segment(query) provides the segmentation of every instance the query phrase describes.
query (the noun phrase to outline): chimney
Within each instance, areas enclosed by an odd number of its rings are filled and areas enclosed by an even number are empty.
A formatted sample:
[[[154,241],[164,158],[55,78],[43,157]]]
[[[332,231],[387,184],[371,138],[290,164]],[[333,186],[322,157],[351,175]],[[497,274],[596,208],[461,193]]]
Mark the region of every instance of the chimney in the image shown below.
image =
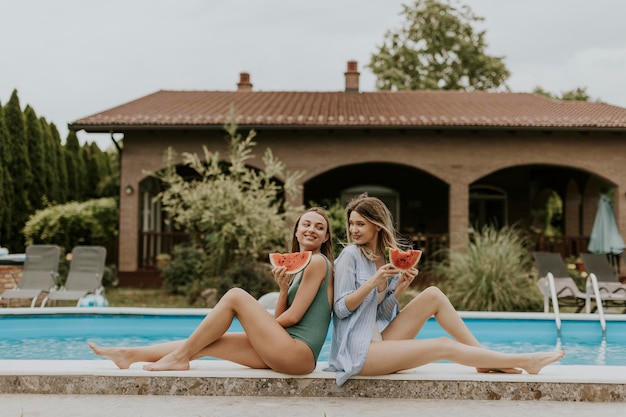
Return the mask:
[[[252,85],[250,82],[250,77],[249,73],[245,72],[241,72],[243,73],[240,73],[240,80],[238,84],[237,85],[237,91],[243,92],[252,91]]]
[[[359,77],[360,73],[357,70],[357,61],[353,61],[348,61],[347,66],[347,72],[345,72],[345,92],[354,92],[359,93]]]

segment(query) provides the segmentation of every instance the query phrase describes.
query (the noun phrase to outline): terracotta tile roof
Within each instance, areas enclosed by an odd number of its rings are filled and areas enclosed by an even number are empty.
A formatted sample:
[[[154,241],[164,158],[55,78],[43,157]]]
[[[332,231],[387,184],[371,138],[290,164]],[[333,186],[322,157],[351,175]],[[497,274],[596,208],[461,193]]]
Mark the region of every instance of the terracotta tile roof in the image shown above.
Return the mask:
[[[231,105],[237,110],[239,126],[310,127],[390,127],[399,128],[422,127],[561,128],[626,130],[626,108],[595,102],[559,101],[528,93],[501,93],[446,91],[369,92],[357,93],[335,92],[189,91],[160,91],[108,110],[75,121],[69,127],[74,130],[103,131],[127,128],[178,126],[221,127],[226,121]]]

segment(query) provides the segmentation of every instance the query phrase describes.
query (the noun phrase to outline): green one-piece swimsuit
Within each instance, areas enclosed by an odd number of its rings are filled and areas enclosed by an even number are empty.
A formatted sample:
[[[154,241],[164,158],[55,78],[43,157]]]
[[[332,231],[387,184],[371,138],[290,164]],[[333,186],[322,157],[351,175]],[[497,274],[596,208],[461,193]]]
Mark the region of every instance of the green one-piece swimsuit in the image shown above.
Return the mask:
[[[302,341],[310,347],[314,355],[316,362],[327,336],[331,315],[331,308],[328,299],[328,284],[331,270],[330,263],[326,257],[322,255],[326,261],[327,267],[326,277],[319,288],[314,299],[302,318],[299,322],[285,329],[294,339]],[[287,307],[289,308],[292,304],[304,274],[304,270],[294,278],[294,281],[288,291]]]

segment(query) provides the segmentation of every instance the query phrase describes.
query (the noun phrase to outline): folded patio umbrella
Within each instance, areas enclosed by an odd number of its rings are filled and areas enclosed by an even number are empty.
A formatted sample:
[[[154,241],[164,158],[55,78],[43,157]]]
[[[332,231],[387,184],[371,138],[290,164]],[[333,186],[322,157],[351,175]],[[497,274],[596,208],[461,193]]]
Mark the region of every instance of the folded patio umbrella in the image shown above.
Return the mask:
[[[599,200],[598,207],[591,234],[588,248],[589,252],[618,255],[625,251],[626,246],[617,226],[614,213],[612,201],[607,195],[601,194]]]

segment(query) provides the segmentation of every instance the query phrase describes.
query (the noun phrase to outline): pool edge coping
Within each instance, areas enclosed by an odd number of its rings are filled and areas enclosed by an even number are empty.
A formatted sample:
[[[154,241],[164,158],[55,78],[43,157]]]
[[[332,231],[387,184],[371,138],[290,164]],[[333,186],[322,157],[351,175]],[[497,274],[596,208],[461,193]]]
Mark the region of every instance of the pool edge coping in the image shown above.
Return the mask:
[[[321,371],[327,364],[320,362],[314,372],[306,375],[292,376],[268,370],[255,370],[226,361],[194,361],[189,371],[148,372],[141,369],[141,364],[135,364],[128,370],[118,370],[112,362],[104,360],[0,360],[0,392],[4,394],[67,394],[116,395],[189,395],[212,396],[347,397],[444,399],[588,401],[601,402],[626,401],[626,367],[619,366],[561,365],[549,365],[538,375],[479,374],[472,368],[454,364],[430,364],[395,374],[375,377],[354,377],[340,388],[335,384],[334,373]]]

